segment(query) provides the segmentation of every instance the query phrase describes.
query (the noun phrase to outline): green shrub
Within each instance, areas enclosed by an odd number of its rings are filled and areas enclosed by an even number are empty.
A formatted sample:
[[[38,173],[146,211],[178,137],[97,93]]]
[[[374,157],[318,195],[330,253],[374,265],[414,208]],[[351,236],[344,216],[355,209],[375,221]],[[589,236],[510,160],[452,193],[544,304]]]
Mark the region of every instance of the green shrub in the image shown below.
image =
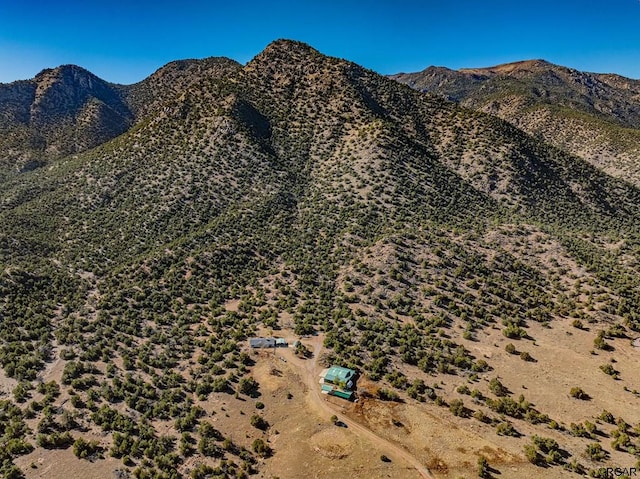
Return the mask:
[[[75,440],[73,444],[73,451],[77,458],[87,458],[100,453],[102,449],[97,441],[93,440],[91,441],[87,441],[81,437]]]
[[[599,443],[591,443],[587,445],[585,453],[591,460],[596,461],[601,461],[605,460],[608,456],[608,454],[602,447]]]
[[[599,367],[604,373],[611,376],[615,379],[617,380],[619,372],[609,363],[607,363],[600,366]]]
[[[572,387],[570,391],[570,396],[577,399],[583,400],[587,400],[590,398],[588,394],[586,394],[582,388],[578,387]]]
[[[466,385],[462,385],[457,388],[457,392],[460,394],[462,394],[469,395],[471,392],[468,386]]]
[[[509,392],[507,388],[496,378],[492,378],[489,383],[489,388],[492,393],[499,397],[504,397],[505,395],[506,397]]]
[[[38,434],[36,441],[39,446],[48,449],[65,449],[69,447],[74,443],[74,439],[68,431],[60,433],[58,432],[54,432],[49,435],[43,434]]]
[[[258,415],[253,415],[250,420],[250,424],[254,427],[261,430],[265,430],[269,428],[269,423],[262,417]]]
[[[487,460],[484,456],[479,456],[477,462],[477,467],[478,477],[479,477],[483,479],[488,479],[490,476],[490,468],[489,464]]]
[[[258,438],[253,441],[252,446],[252,450],[257,454],[262,457],[267,457],[271,455],[272,451],[268,444],[260,438]]]
[[[603,410],[599,417],[601,420],[607,423],[611,424],[615,424],[615,417],[609,411],[605,410]]]
[[[514,428],[513,424],[507,421],[499,423],[496,427],[496,433],[499,435],[515,437],[519,437],[520,433]]]
[[[527,460],[533,464],[537,465],[541,463],[541,459],[542,459],[535,446],[530,444],[526,444],[524,447],[525,457],[526,455]]]
[[[449,408],[452,413],[456,416],[463,417],[466,415],[466,409],[462,400],[460,399],[453,399],[449,404]]]
[[[520,358],[525,361],[530,362],[535,362],[535,360],[528,352],[524,351],[520,353]]]

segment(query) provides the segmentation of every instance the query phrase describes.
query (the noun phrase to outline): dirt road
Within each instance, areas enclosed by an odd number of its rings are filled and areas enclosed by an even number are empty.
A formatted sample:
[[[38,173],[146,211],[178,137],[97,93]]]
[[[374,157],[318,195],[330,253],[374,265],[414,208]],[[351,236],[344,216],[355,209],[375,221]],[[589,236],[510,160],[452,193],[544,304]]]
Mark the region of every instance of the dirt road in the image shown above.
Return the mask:
[[[353,431],[365,437],[383,450],[388,451],[389,455],[394,456],[403,460],[414,468],[424,479],[436,479],[425,466],[406,450],[395,444],[379,436],[374,432],[361,424],[354,421],[340,412],[337,408],[326,400],[326,396],[322,394],[318,382],[319,375],[320,371],[317,363],[323,348],[323,335],[318,335],[305,342],[313,348],[313,355],[312,359],[301,359],[292,352],[286,356],[299,370],[302,378],[307,386],[311,400],[323,411],[330,415],[335,415],[338,419],[349,427]]]

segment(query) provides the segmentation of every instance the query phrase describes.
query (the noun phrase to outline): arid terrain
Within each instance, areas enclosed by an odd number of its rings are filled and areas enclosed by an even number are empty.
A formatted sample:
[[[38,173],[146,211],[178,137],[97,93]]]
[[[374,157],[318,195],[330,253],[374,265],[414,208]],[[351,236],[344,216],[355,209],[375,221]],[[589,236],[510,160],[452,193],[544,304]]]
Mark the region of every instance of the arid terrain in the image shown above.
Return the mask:
[[[225,58],[173,61],[135,85],[113,85],[74,65],[48,69],[29,80],[0,85],[0,472],[6,478],[268,478],[510,478],[603,477],[605,467],[634,467],[640,447],[640,372],[637,368],[640,332],[640,193],[634,149],[609,140],[638,133],[636,83],[532,61],[474,72],[433,71],[401,78],[413,88],[295,41],[278,39],[244,65]],[[554,99],[529,106],[549,121],[542,132],[499,97],[495,112],[484,103],[482,85],[500,95],[516,92]],[[357,371],[356,402],[320,394],[319,373],[332,364]],[[563,118],[582,118],[576,132],[594,143],[563,143],[572,133],[549,105],[563,105]],[[286,337],[289,348],[252,349],[250,338]],[[433,80],[458,92],[423,91]]]

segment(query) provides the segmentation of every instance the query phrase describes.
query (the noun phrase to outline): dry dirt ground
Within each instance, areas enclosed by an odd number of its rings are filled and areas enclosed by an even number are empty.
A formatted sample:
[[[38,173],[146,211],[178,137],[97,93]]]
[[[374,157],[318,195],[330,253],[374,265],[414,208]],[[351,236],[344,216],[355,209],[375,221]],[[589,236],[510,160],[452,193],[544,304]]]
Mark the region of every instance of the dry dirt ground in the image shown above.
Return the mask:
[[[121,460],[105,456],[105,458],[91,461],[78,459],[70,448],[66,450],[48,450],[39,448],[30,454],[19,458],[14,462],[24,471],[26,479],[114,479],[118,477],[117,471],[126,470]]]
[[[528,332],[532,339],[517,341],[506,339],[498,328],[485,330],[480,341],[465,341],[464,346],[478,358],[485,358],[495,369],[477,381],[469,382],[463,376],[437,375],[424,382],[437,386],[438,395],[448,400],[460,398],[471,411],[480,410],[491,416],[497,415],[481,403],[476,403],[467,395],[457,393],[458,386],[466,384],[471,390],[476,388],[491,397],[488,386],[489,377],[498,377],[516,399],[521,394],[542,413],[547,414],[567,429],[574,423],[589,421],[597,425],[600,443],[611,455],[602,463],[591,462],[585,455],[586,446],[595,440],[575,437],[566,431],[554,430],[543,424],[534,426],[522,420],[512,421],[523,437],[516,438],[497,435],[494,426],[484,424],[472,418],[456,418],[445,408],[409,401],[399,404],[365,401],[353,407],[353,416],[382,436],[401,444],[426,465],[437,478],[476,477],[477,455],[484,455],[494,467],[508,478],[549,477],[579,477],[558,467],[542,468],[531,465],[524,457],[523,449],[534,434],[554,439],[580,463],[589,468],[616,467],[634,467],[636,460],[628,454],[615,451],[611,446],[611,433],[616,427],[597,418],[605,409],[635,427],[640,421],[640,372],[637,367],[640,351],[630,338],[607,341],[615,348],[611,351],[594,350],[593,341],[600,326],[589,326],[589,330],[577,330],[568,320],[552,322],[550,328],[534,323]],[[505,345],[513,342],[518,351],[528,351],[535,360],[530,362],[506,352]],[[611,363],[621,373],[618,381],[601,371],[600,365]],[[579,386],[591,397],[587,401],[571,398],[570,389]]]
[[[254,369],[254,375],[261,385],[265,403],[272,414],[264,414],[268,418],[272,418],[280,434],[272,438],[271,443],[276,453],[266,464],[261,477],[298,478],[332,478],[346,476],[354,478],[417,478],[430,476],[419,473],[411,462],[411,456],[372,433],[352,422],[348,417],[341,414],[342,406],[351,403],[319,394],[318,374],[321,369],[314,359],[299,359],[289,350],[277,350],[275,354],[262,353]],[[339,427],[331,423],[330,418],[334,413],[345,422],[348,427]],[[320,337],[309,340],[309,348],[318,347]],[[383,462],[380,458],[384,453],[392,462]],[[272,400],[284,397],[286,402]],[[291,393],[294,397],[287,399],[286,393]]]
[[[304,339],[303,344],[316,353],[310,360],[296,357],[292,348],[250,353],[255,361],[251,373],[260,384],[260,397],[254,399],[218,394],[199,404],[213,416],[207,417],[217,428],[228,433],[234,443],[249,448],[256,437],[263,437],[275,451],[272,457],[262,460],[257,477],[269,479],[335,478],[339,477],[416,479],[421,478],[453,479],[477,477],[477,458],[484,455],[495,470],[493,477],[514,479],[580,477],[559,467],[542,468],[531,465],[523,456],[523,447],[534,433],[554,438],[585,466],[633,466],[632,457],[611,449],[609,433],[615,427],[595,419],[605,409],[634,426],[640,422],[640,398],[633,391],[640,386],[640,370],[636,367],[640,349],[634,348],[630,339],[610,340],[614,351],[592,351],[596,330],[578,331],[567,322],[553,321],[551,329],[536,325],[528,331],[534,340],[515,341],[518,351],[528,351],[537,362],[527,362],[505,352],[507,340],[498,329],[486,329],[481,341],[466,341],[465,346],[478,358],[486,358],[496,370],[468,386],[488,394],[488,379],[497,375],[516,397],[521,393],[540,411],[566,426],[586,420],[596,423],[603,436],[602,445],[612,455],[605,464],[593,464],[584,455],[585,446],[592,440],[573,437],[566,432],[552,430],[544,425],[532,426],[523,421],[514,421],[515,428],[525,436],[518,438],[498,436],[494,427],[470,418],[455,417],[445,408],[408,399],[402,403],[385,402],[373,399],[360,399],[357,404],[319,394],[318,374],[321,370],[322,336]],[[108,457],[93,462],[77,459],[71,451],[48,451],[38,448],[32,453],[16,460],[28,479],[104,479],[118,478],[118,471],[127,471],[121,461]],[[466,395],[457,394],[456,388],[468,381],[461,376],[440,375],[423,378],[428,385],[437,385],[437,393],[448,401],[456,397],[462,398],[469,409],[495,414]],[[259,412],[272,425],[266,433],[248,426],[248,418],[255,413],[258,400],[266,406]],[[599,366],[612,360],[621,377],[617,381],[599,370]],[[569,389],[575,386],[582,387],[593,399],[582,402],[569,396]],[[61,366],[53,364],[44,380],[60,380]],[[96,430],[85,438],[101,441],[108,452],[109,440]],[[181,470],[186,477],[196,463],[191,459]],[[359,389],[378,387],[364,378],[359,383]],[[335,413],[347,428],[332,424],[330,418]],[[391,462],[382,462],[381,455],[387,455]]]
[[[280,390],[291,390],[295,386],[303,396],[303,401],[291,400],[288,407],[265,402],[271,408],[279,411],[276,422],[280,434],[271,443],[277,453],[266,463],[263,477],[295,478],[374,477],[396,477],[400,478],[427,477],[444,478],[477,477],[477,460],[480,455],[486,457],[494,470],[494,477],[507,477],[516,479],[578,477],[557,467],[545,469],[533,466],[524,457],[521,450],[526,440],[497,436],[493,427],[484,425],[473,419],[461,419],[432,404],[421,404],[410,400],[405,403],[384,402],[372,399],[360,400],[356,404],[318,394],[317,374],[323,368],[312,359],[303,360],[295,357],[291,350],[280,350],[270,356],[263,353],[254,369],[254,375],[261,385],[265,397],[277,397]],[[332,411],[347,423],[347,428],[334,427],[328,420]],[[316,337],[302,342],[312,350],[319,351],[322,338]],[[393,461],[386,464],[379,459],[383,453]],[[279,371],[277,376],[273,376],[274,369]]]
[[[9,397],[14,389],[18,383],[15,379],[10,378],[5,375],[4,369],[0,369],[0,398],[5,397]]]

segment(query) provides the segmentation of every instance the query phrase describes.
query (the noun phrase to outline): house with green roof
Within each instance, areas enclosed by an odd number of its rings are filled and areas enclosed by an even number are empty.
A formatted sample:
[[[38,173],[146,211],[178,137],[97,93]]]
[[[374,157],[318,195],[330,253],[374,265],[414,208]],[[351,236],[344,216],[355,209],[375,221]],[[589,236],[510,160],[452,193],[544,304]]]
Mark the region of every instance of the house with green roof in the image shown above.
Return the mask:
[[[328,392],[332,391],[334,396],[336,392],[341,392],[346,395],[346,391],[354,390],[357,377],[357,371],[339,366],[334,365],[322,372],[320,382],[322,385],[323,392]]]
[[[357,373],[354,370],[338,366],[331,366],[328,370],[324,376],[324,382],[333,384],[341,387],[345,389],[352,389],[355,384],[354,380]]]

